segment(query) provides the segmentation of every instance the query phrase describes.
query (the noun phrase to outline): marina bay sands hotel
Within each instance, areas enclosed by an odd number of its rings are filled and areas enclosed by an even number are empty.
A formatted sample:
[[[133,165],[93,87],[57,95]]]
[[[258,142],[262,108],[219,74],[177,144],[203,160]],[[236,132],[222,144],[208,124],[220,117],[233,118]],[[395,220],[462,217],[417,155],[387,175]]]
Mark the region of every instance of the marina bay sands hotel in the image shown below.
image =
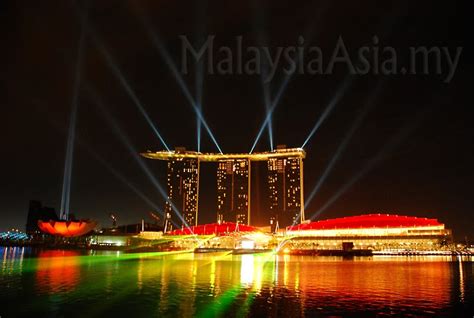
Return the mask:
[[[184,148],[177,148],[173,151],[146,152],[141,154],[145,158],[167,161],[167,175],[168,197],[164,213],[171,218],[174,224],[182,224],[184,219],[188,225],[197,225],[199,213],[199,186],[200,166],[201,162],[217,162],[217,222],[233,222],[241,224],[252,225],[252,219],[250,202],[251,190],[251,167],[253,161],[267,161],[268,177],[267,182],[269,193],[269,202],[268,221],[270,225],[280,227],[300,223],[304,220],[303,178],[303,160],[307,154],[300,148],[288,148],[279,145],[276,150],[267,152],[235,154],[207,153],[188,151]],[[181,214],[182,220],[177,214]]]

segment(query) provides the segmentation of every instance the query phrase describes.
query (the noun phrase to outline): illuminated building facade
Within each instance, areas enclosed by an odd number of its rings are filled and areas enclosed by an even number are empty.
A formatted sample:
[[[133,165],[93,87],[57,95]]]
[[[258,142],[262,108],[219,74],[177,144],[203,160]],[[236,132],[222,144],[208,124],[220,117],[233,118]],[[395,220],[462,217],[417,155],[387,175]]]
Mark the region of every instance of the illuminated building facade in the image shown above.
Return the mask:
[[[344,244],[351,243],[355,249],[388,250],[431,250],[438,249],[452,241],[452,232],[436,219],[386,214],[369,214],[365,215],[338,218],[318,221],[291,226],[286,228],[286,233],[291,239],[288,245],[289,249],[338,249]]]
[[[274,251],[285,254],[308,255],[358,255],[362,256],[373,255],[451,255],[453,243],[451,230],[447,229],[444,224],[435,219],[385,214],[369,214],[363,215],[308,222],[281,228],[277,236],[268,231],[268,227],[264,228],[232,222],[219,222],[175,229],[160,235],[155,239],[162,239],[161,235],[170,236],[174,238],[170,244],[174,248],[188,250],[198,248],[202,250],[208,249],[213,250],[217,249],[237,250],[241,249]],[[197,241],[195,235],[202,236],[203,241]]]
[[[38,225],[39,229],[44,233],[52,235],[56,235],[64,237],[76,237],[81,236],[90,232],[97,226],[97,222],[89,220],[71,221],[45,221],[39,220]]]
[[[300,223],[304,220],[303,185],[303,161],[301,156],[290,156],[286,157],[268,158],[268,181],[270,205],[270,224],[282,226],[287,226]],[[279,146],[276,151],[286,151],[284,147]]]
[[[190,226],[197,225],[198,215],[199,187],[199,171],[200,163],[198,158],[175,158],[168,161],[167,183],[168,187],[168,199],[166,202],[165,211],[166,215],[171,216],[172,223],[179,224],[186,226],[186,224]],[[177,148],[176,152],[184,152],[184,148]],[[181,215],[182,219],[181,219],[177,214]],[[186,223],[184,225],[183,219]]]
[[[247,159],[233,159],[231,160],[219,161],[217,169],[217,214],[218,222],[235,222],[241,224],[250,224],[250,161]]]
[[[270,200],[272,204],[270,209],[271,214],[268,218],[270,222],[278,220],[280,227],[299,223],[304,219],[303,206],[303,160],[307,154],[300,148],[286,148],[280,146],[274,151],[265,152],[225,154],[221,153],[206,153],[187,151],[183,148],[178,148],[174,151],[147,152],[140,154],[145,158],[157,160],[163,160],[168,162],[168,185],[169,199],[166,208],[166,219],[173,215],[173,223],[180,224],[173,212],[173,205],[181,213],[189,225],[198,225],[199,175],[199,163],[204,162],[217,162],[217,222],[235,222],[241,224],[252,224],[250,201],[251,185],[250,187],[252,161],[267,161],[269,170],[269,185],[272,192]],[[167,225],[166,229],[171,230]]]

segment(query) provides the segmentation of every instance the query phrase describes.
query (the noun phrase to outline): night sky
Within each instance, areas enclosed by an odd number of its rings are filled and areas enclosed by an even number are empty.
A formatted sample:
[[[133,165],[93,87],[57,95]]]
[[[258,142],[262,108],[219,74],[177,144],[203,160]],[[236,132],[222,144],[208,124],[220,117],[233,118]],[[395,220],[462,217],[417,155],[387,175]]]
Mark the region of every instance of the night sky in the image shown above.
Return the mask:
[[[87,4],[89,30],[101,39],[170,147],[182,146],[196,150],[196,116],[169,69],[145,30],[142,21],[149,20],[177,65],[181,67],[181,34],[193,39],[199,35],[215,35],[215,45],[235,47],[235,36],[243,36],[244,46],[260,45],[259,36],[263,36],[270,48],[297,45],[298,36],[303,35],[309,46],[320,46],[328,57],[341,35],[351,55],[362,45],[372,45],[372,36],[379,36],[381,45],[395,47],[402,59],[410,46],[447,46],[453,53],[456,47],[464,47],[458,66],[451,83],[443,83],[444,75],[355,75],[351,86],[305,148],[305,191],[307,196],[324,171],[353,122],[378,84],[383,81],[379,94],[306,212],[307,217],[316,212],[356,174],[366,172],[320,215],[320,219],[369,213],[390,213],[437,218],[453,230],[457,239],[473,238],[474,216],[474,177],[472,65],[471,29],[467,8],[455,3],[445,4],[429,1],[359,2],[227,1],[106,1],[75,2],[62,1],[2,1],[0,5],[1,41],[0,103],[1,111],[1,150],[0,231],[15,227],[24,228],[29,200],[36,199],[59,210],[68,125],[74,87],[75,70],[81,26],[79,17]],[[118,171],[161,208],[164,201],[85,90],[86,85],[95,90],[137,151],[162,150],[161,144],[109,67],[88,32],[84,54],[77,126],[78,143],[75,148],[71,190],[71,210],[77,217],[97,219],[103,226],[109,226],[108,214],[114,211],[120,224],[138,222],[153,209],[111,173],[105,164]],[[203,113],[224,152],[248,152],[265,117],[261,80],[258,75],[216,75],[204,74]],[[348,71],[344,65],[337,65],[332,75],[293,75],[273,115],[274,144],[300,147],[319,117],[338,91]],[[215,163],[202,164],[200,222],[215,220]],[[266,204],[265,165],[258,164],[254,167],[252,203],[256,217],[263,219]],[[166,163],[143,159],[158,180],[165,186]],[[192,94],[196,94],[194,64],[189,64],[189,74],[181,74]],[[202,130],[202,151],[217,151],[204,129]],[[271,92],[274,97],[284,77],[280,70],[271,83]],[[256,151],[269,150],[269,138],[265,129]],[[91,151],[103,158],[101,163]]]

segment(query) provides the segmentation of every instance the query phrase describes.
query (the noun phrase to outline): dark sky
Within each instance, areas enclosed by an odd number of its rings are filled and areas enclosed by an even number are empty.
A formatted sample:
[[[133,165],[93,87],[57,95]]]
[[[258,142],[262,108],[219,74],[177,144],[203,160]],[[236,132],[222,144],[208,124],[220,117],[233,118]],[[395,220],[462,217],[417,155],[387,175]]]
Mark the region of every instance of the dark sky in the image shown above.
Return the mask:
[[[400,60],[405,61],[409,46],[447,47],[453,53],[457,47],[463,47],[459,64],[451,83],[443,83],[444,75],[356,75],[349,89],[306,147],[305,174],[306,195],[314,187],[359,112],[379,81],[384,80],[380,94],[306,212],[308,216],[317,211],[356,174],[367,171],[318,217],[325,218],[376,212],[394,213],[437,218],[453,229],[458,239],[467,235],[474,239],[473,143],[472,58],[470,10],[458,3],[443,4],[431,1],[395,1],[388,3],[377,1],[340,2],[246,1],[105,1],[89,2],[88,22],[94,32],[102,41],[169,145],[196,149],[196,117],[168,67],[153,44],[141,22],[147,17],[179,68],[181,56],[180,34],[193,39],[201,29],[204,35],[215,35],[215,45],[235,47],[235,36],[243,36],[244,46],[258,45],[259,34],[266,38],[270,49],[297,45],[298,36],[303,35],[310,46],[320,46],[328,59],[338,38],[342,37],[352,56],[361,45],[372,45],[372,36],[380,37],[380,46],[393,46],[400,54]],[[44,204],[59,209],[69,113],[71,109],[80,25],[78,12],[86,2],[60,1],[1,1],[1,69],[0,76],[1,112],[1,215],[0,230],[24,226],[29,199],[42,200]],[[91,149],[161,207],[164,201],[85,91],[81,89],[77,127],[81,144],[75,147],[70,210],[80,217],[97,219],[103,225],[109,225],[108,213],[116,212],[120,223],[137,222],[151,210],[150,206],[113,175],[86,149]],[[204,79],[203,102],[204,115],[224,152],[249,152],[265,113],[259,75],[206,75]],[[292,77],[274,113],[273,122],[275,143],[299,147],[339,88],[349,70],[340,64],[332,75],[296,75]],[[89,85],[101,95],[107,108],[138,151],[161,150],[162,146],[109,67],[89,34],[86,41],[81,86]],[[202,221],[212,221],[215,214],[215,165],[209,164],[202,168],[200,217]],[[255,215],[263,215],[266,203],[265,190],[257,191],[255,185],[252,203]],[[165,162],[146,161],[156,178],[165,186]],[[264,166],[258,165],[253,183],[265,188]],[[190,74],[181,74],[194,96],[194,67],[190,64]],[[215,151],[214,145],[203,130],[202,151]],[[283,77],[280,70],[270,85],[274,97]],[[266,130],[256,149],[262,151],[270,147]],[[388,149],[381,158],[376,156],[381,149]],[[311,29],[313,38],[305,37]]]

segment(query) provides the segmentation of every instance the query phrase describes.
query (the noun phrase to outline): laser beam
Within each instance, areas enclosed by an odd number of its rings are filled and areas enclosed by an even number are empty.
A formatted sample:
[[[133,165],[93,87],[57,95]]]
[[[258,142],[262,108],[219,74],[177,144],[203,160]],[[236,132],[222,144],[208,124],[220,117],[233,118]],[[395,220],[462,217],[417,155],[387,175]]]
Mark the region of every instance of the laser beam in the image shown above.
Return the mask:
[[[196,62],[195,75],[195,84],[196,104],[200,112],[202,113],[202,102],[204,79],[203,60],[201,59]],[[206,6],[207,2],[203,1],[198,3],[197,8],[197,18],[195,30],[196,30],[196,42],[199,43],[204,41],[203,39],[205,31],[204,28],[205,14]],[[197,151],[200,152],[201,150],[201,131],[202,125],[201,121],[197,115],[196,118],[196,133]]]
[[[359,113],[356,118],[353,122],[350,128],[346,133],[342,141],[339,145],[336,151],[329,162],[321,176],[305,201],[305,209],[306,209],[319,191],[322,186],[329,175],[342,154],[345,150],[356,130],[358,129],[368,113],[375,103],[375,101],[381,89],[382,81],[380,81],[376,88],[372,92],[368,98],[363,109]]]
[[[87,19],[87,13],[82,16],[81,23],[81,32],[78,44],[77,58],[76,63],[74,84],[71,110],[69,122],[68,139],[67,138],[66,155],[64,169],[62,193],[60,211],[60,219],[64,220],[68,220],[69,216],[70,198],[70,194],[72,174],[73,156],[74,152],[75,132],[76,128],[78,107],[79,91],[81,80],[81,74],[83,55],[85,44],[85,39]]]
[[[272,115],[270,114],[270,120],[269,120],[267,125],[267,129],[269,140],[270,150],[272,151],[274,150],[273,135],[273,126]],[[270,113],[270,94],[268,84],[263,84],[264,88],[264,101],[266,114]]]
[[[146,17],[143,16],[141,20],[147,32],[151,39],[154,46],[157,50],[160,55],[164,60],[166,64],[171,72],[181,90],[201,122],[208,134],[211,139],[220,153],[223,153],[216,139],[204,117],[203,114],[198,105],[192,96],[184,80],[180,74],[174,62],[159,36],[153,29],[153,27]]]
[[[272,118],[273,113],[275,109],[279,103],[284,92],[286,88],[287,87],[292,75],[291,74],[289,75],[285,75],[285,76],[280,87],[267,112],[266,113],[265,119],[260,127],[256,137],[249,153],[253,153],[258,142],[261,137],[266,126],[268,125]]]
[[[197,115],[196,118],[196,129],[197,147],[197,151],[201,153],[201,128],[202,126],[201,121]],[[196,83],[197,92],[196,96],[198,108],[202,113],[202,84],[198,83]],[[199,70],[195,73],[199,74]],[[196,75],[196,77],[200,76],[201,75]],[[198,88],[201,87],[200,89]]]
[[[345,94],[353,80],[353,76],[348,75],[338,89],[334,97],[330,101],[321,115],[318,119],[300,148],[304,148],[311,139],[316,132],[321,126],[329,115]]]
[[[332,109],[343,95],[352,82],[353,80],[353,76],[348,75],[343,83],[341,88],[338,91],[335,96],[331,101],[323,114],[313,128],[301,147],[303,149],[310,140],[314,134],[319,128],[331,111]],[[385,37],[393,31],[396,19],[396,14],[389,19],[382,21],[382,29],[381,34],[382,34],[381,38]],[[354,65],[358,65],[361,61],[360,56]]]
[[[267,47],[268,45],[267,37],[263,30],[264,28],[264,18],[263,9],[259,6],[260,2],[252,2],[253,6],[254,16],[253,23],[254,21],[254,28],[256,31],[257,37],[257,41],[260,47]],[[263,101],[265,108],[265,112],[267,116],[270,111],[271,105],[271,101],[270,82],[267,81],[268,75],[269,74],[268,69],[269,65],[267,60],[263,58],[262,65],[262,71],[260,76],[260,80],[261,84]],[[274,150],[273,141],[273,128],[272,115],[270,114],[270,118],[267,124],[267,130],[269,141],[270,150]]]
[[[389,140],[379,151],[374,157],[373,157],[354,175],[319,209],[309,218],[313,220],[319,216],[325,211],[334,203],[349,189],[358,181],[363,177],[375,166],[387,158],[391,152],[419,126],[424,114],[420,112],[413,121],[410,122],[403,127],[393,136]]]
[[[91,26],[89,26],[89,33],[101,54],[102,54],[106,62],[107,66],[111,69],[113,73],[127,93],[132,100],[134,104],[165,148],[170,152],[170,149],[159,131],[147,112],[144,106],[134,91],[129,84],[125,77],[123,73],[120,69],[110,53],[107,49],[102,40]]]
[[[115,133],[123,143],[129,151],[134,159],[145,174],[158,191],[161,196],[168,202],[172,208],[173,212],[177,215],[180,220],[185,227],[190,228],[186,221],[182,216],[180,212],[172,202],[168,198],[166,192],[159,182],[154,176],[146,164],[138,154],[138,153],[128,137],[122,130],[114,118],[106,108],[102,100],[98,95],[91,87],[87,87],[88,94],[93,100],[101,112],[106,121]]]
[[[283,93],[285,88],[289,82],[290,76],[285,76],[285,78],[274,100],[273,101],[269,110],[266,114],[264,121],[260,127],[260,128],[249,153],[252,154],[263,132],[270,121],[273,113],[278,104]]]
[[[290,80],[296,71],[292,73],[285,74],[281,84],[277,92],[275,97],[272,101],[270,106],[266,114],[264,121],[259,130],[249,153],[253,152],[265,128],[271,120],[276,107],[279,103],[288,85]],[[305,37],[307,40],[302,47],[306,48],[311,39],[316,28],[316,23],[319,23],[329,7],[329,3],[325,3],[323,7],[317,12],[318,14],[316,18],[312,20],[308,26],[305,31]],[[295,64],[298,65],[299,59],[299,55],[297,55],[295,59]]]
[[[161,210],[156,203],[155,203],[150,199],[132,183],[122,174],[117,170],[111,166],[107,160],[105,159],[97,152],[84,140],[76,134],[75,139],[76,145],[78,145],[84,149],[96,160],[102,165],[115,177],[126,186],[128,187],[142,199],[152,208],[162,214]],[[54,120],[50,117],[45,117],[45,120],[49,122],[53,127],[62,133],[66,134],[68,129],[65,128],[64,124]],[[40,111],[44,111],[43,107]]]
[[[122,174],[114,168],[101,156],[88,145],[85,142],[78,139],[78,144],[82,146],[89,154],[103,166],[116,178],[123,184],[129,188],[139,197],[153,209],[162,215],[164,215],[163,211],[150,199],[132,183]]]

